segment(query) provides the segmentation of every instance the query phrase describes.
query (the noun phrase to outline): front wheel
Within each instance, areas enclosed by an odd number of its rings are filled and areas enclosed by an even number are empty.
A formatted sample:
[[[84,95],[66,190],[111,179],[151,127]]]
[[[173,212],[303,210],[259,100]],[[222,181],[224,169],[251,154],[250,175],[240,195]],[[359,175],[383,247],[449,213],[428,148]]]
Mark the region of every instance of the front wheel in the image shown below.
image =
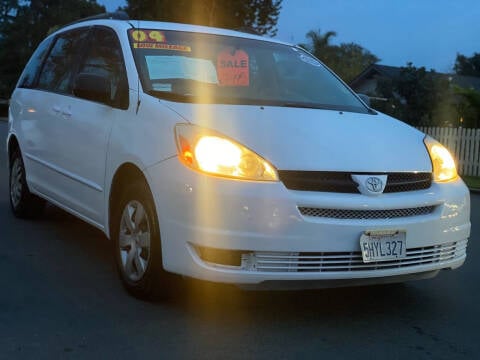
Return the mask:
[[[12,155],[10,163],[9,186],[9,196],[11,208],[15,216],[21,218],[28,218],[37,216],[42,212],[45,202],[44,200],[32,194],[29,190],[26,180],[26,173],[22,157],[20,151],[16,150]]]
[[[165,293],[166,277],[162,267],[161,245],[158,222],[152,197],[146,184],[138,183],[129,186],[122,192],[113,212],[112,225],[112,235],[114,254],[118,272],[121,280],[127,291],[136,297],[144,299],[151,299]]]

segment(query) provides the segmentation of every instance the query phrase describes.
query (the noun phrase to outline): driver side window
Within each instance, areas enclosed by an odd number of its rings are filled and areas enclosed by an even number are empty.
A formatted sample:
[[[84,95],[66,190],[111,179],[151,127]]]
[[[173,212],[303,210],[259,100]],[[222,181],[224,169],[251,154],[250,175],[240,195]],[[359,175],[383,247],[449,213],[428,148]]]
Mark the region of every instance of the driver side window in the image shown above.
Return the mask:
[[[123,59],[123,54],[117,36],[114,31],[103,27],[96,27],[93,32],[84,60],[79,69],[79,74],[88,74],[97,75],[106,79],[110,86],[110,98],[112,106],[124,109],[128,109],[128,84],[125,67]]]
[[[83,43],[88,34],[88,29],[82,28],[64,33],[58,36],[44,64],[38,80],[38,88],[49,91],[66,94],[70,94],[72,75],[74,74],[76,62],[82,50]]]

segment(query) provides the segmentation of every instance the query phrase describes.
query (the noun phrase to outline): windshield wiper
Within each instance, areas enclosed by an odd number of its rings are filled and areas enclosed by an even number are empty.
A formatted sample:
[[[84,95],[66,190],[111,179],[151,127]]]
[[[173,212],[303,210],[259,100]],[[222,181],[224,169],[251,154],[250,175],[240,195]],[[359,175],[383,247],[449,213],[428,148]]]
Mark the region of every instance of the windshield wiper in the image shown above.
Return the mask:
[[[177,102],[200,103],[212,104],[213,103],[219,104],[240,105],[266,105],[264,106],[274,105],[269,101],[263,101],[255,99],[230,97],[214,95],[209,95],[203,94],[199,95],[189,94],[183,94],[165,91],[151,89],[146,91],[148,94],[161,99]],[[275,102],[275,105],[278,106],[278,102]]]
[[[148,94],[158,98],[161,99],[179,102],[195,102],[194,100],[199,97],[189,94],[182,94],[165,91],[156,90],[152,89],[150,89],[145,92]]]
[[[331,110],[337,110],[338,107],[320,104],[311,103],[295,102],[285,102],[283,103],[279,103],[278,106],[286,107],[299,108],[322,109]]]
[[[369,108],[351,106],[343,105],[345,106],[339,105],[334,105],[322,104],[303,102],[285,102],[279,105],[280,106],[286,107],[316,109],[329,110],[344,112],[342,111],[349,112],[358,112],[363,113],[378,114]]]
[[[222,104],[237,105],[277,106],[282,107],[296,108],[315,109],[354,112],[367,112],[371,114],[376,114],[376,112],[368,108],[367,111],[360,111],[362,108],[334,105],[320,104],[305,102],[288,102],[277,100],[243,98],[219,96],[208,96],[204,94],[197,95],[188,93],[183,94],[172,92],[151,89],[146,91],[148,94],[163,100],[186,103]]]

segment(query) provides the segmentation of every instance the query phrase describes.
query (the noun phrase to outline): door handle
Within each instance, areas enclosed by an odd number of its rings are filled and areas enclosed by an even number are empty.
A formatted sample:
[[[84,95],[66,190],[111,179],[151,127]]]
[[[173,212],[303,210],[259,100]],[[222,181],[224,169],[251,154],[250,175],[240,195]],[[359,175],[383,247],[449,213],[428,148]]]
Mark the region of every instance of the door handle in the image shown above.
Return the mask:
[[[61,111],[60,106],[56,106],[56,105],[52,107],[52,111],[55,113],[57,113],[57,114]]]
[[[63,110],[62,113],[62,115],[66,117],[70,117],[72,115],[71,111],[67,110]]]

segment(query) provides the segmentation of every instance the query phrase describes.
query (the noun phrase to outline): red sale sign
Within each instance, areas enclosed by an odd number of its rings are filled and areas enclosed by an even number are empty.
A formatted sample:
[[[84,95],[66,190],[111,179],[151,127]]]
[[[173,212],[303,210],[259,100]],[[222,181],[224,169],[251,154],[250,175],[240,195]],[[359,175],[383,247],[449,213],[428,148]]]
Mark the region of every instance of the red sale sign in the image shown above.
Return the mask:
[[[217,74],[220,86],[249,86],[249,56],[245,51],[232,49],[227,49],[219,53],[217,57]]]

